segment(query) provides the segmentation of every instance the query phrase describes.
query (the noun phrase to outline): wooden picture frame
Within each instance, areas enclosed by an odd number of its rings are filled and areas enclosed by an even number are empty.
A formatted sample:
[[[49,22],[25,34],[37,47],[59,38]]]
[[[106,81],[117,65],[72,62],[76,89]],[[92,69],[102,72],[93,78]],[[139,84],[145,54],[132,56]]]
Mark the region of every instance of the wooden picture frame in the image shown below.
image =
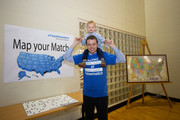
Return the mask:
[[[165,54],[158,54],[154,55],[126,55],[126,69],[127,75],[126,73],[127,79],[127,83],[146,83],[163,82],[169,82],[168,66],[167,62],[167,58]]]

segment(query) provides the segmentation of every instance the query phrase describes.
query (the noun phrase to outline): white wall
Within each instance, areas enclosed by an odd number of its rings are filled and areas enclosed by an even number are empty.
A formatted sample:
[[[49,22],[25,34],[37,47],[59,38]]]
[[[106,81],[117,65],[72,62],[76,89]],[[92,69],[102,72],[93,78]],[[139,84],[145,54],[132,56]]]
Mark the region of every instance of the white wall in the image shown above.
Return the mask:
[[[145,25],[144,4],[144,0],[81,0],[0,0],[0,17],[1,15],[0,24],[0,57],[1,55],[0,64],[0,106],[5,106],[31,100],[52,96],[60,94],[68,93],[78,91],[80,87],[79,82],[79,72],[77,66],[74,72],[74,76],[72,77],[56,79],[52,79],[32,81],[9,83],[3,83],[4,46],[4,40],[3,36],[4,32],[4,24],[8,24],[33,28],[50,31],[64,33],[72,34],[75,36],[79,36],[79,29],[78,18],[89,20],[93,20],[98,23],[118,29],[126,31],[145,36]],[[80,110],[78,109],[70,111],[65,114],[60,113],[46,118],[47,119],[60,119],[65,120],[72,118],[67,116],[73,116],[73,120],[80,117]]]
[[[179,73],[180,63],[180,53],[179,55],[180,47],[180,6],[180,1],[178,0],[145,0],[145,7],[146,35],[147,39],[151,51],[153,55],[154,54],[162,53],[167,55],[168,64],[170,80],[173,84],[165,84],[165,86],[169,96],[172,97],[176,98],[180,98],[179,85],[180,87],[180,77]],[[163,95],[164,95],[163,88],[159,85],[161,84],[157,85],[152,84],[154,85],[149,85],[147,86],[147,90],[148,92],[157,93]]]

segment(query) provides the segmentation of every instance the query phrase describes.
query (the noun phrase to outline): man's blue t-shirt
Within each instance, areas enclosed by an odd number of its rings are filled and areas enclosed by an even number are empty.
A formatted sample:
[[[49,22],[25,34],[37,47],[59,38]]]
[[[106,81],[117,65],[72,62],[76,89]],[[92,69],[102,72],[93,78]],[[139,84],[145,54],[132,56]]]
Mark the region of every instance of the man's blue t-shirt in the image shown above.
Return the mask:
[[[100,67],[101,63],[97,54],[97,53],[90,55],[89,53],[88,58],[86,62],[86,68],[83,69],[84,82],[83,95],[85,95],[91,97],[102,97],[107,96],[108,91],[107,82],[107,77],[106,68],[104,68]],[[106,52],[103,52],[106,64],[107,65],[115,65],[116,61],[116,55],[110,54]],[[77,65],[82,62],[82,58],[83,54],[77,54],[79,55],[74,55],[73,57],[75,64],[76,65]]]

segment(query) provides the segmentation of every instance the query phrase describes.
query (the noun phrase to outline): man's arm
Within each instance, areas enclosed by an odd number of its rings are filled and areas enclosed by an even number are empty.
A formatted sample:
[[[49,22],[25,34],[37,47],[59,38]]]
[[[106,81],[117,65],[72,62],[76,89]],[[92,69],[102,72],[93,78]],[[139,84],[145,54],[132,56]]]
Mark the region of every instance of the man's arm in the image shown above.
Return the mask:
[[[63,58],[65,58],[63,59],[69,62],[74,62],[74,60],[72,54],[73,51],[76,46],[80,43],[81,43],[82,39],[80,38],[75,38],[72,45],[70,47],[65,53]]]
[[[126,61],[125,57],[121,51],[119,50],[118,49],[111,40],[106,40],[104,41],[106,45],[107,44],[110,48],[111,47],[115,53],[117,58],[116,59],[116,63],[124,63]]]

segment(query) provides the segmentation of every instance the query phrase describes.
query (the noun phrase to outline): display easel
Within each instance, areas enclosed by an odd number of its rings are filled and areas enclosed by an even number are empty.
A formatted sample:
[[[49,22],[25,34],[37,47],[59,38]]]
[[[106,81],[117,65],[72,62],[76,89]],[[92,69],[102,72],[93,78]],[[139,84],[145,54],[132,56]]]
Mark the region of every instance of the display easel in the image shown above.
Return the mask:
[[[145,83],[128,83],[126,84],[131,84],[131,89],[129,95],[128,101],[127,104],[127,109],[131,98],[131,96],[133,89],[134,84],[142,84],[142,102],[144,105],[144,88],[145,84],[154,84],[152,83],[147,83],[143,82]],[[141,56],[141,52],[143,51],[143,55],[145,55],[145,46],[146,46],[149,53],[151,56],[151,51],[150,50],[147,42],[145,38],[143,39],[142,40],[142,41],[139,53]],[[163,89],[169,104],[170,108],[172,108],[172,105],[169,98],[164,85],[165,84],[162,84],[166,82],[160,82],[157,84],[161,84],[161,85]]]

